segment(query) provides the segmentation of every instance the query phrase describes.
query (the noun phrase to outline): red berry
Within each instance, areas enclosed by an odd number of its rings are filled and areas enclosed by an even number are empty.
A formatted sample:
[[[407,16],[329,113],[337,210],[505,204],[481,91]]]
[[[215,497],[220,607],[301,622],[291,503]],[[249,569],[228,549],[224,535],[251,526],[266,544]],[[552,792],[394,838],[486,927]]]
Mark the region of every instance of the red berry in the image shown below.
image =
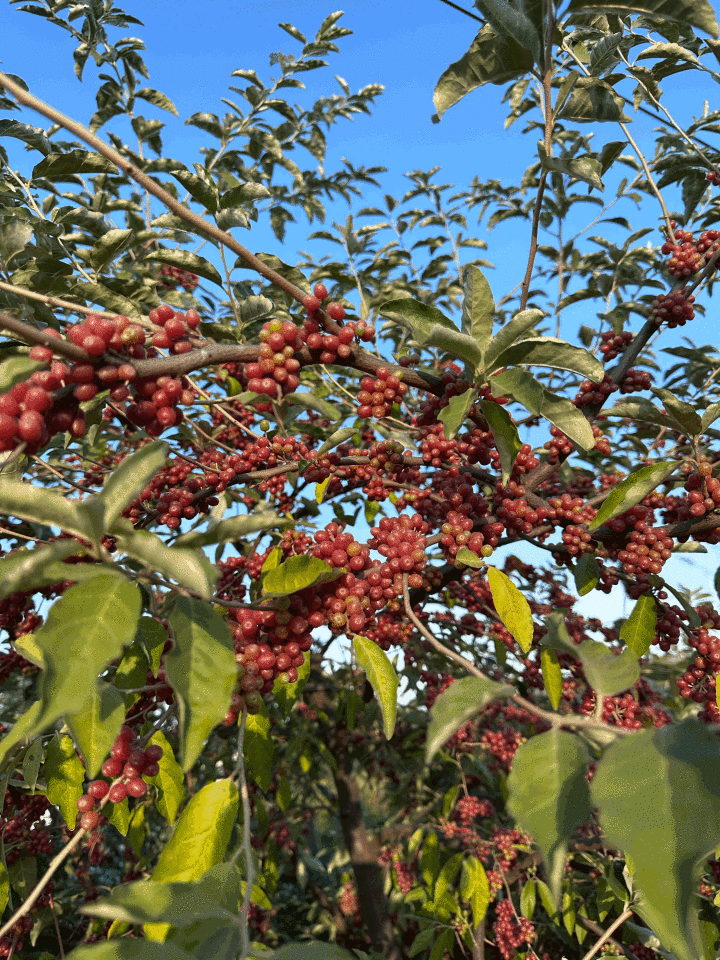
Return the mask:
[[[336,322],[341,322],[345,316],[345,311],[342,305],[333,301],[327,305],[327,312],[329,317]]]
[[[77,800],[77,809],[83,813],[93,810],[95,806],[95,800],[91,795],[84,794]]]
[[[98,825],[100,817],[99,813],[96,811],[91,811],[84,813],[80,820],[80,829],[89,830],[95,829]]]
[[[320,305],[320,301],[318,297],[313,295],[307,295],[303,300],[303,305],[309,314],[310,313],[316,311]]]
[[[103,775],[113,779],[121,774],[123,767],[123,761],[116,758],[110,758],[104,762],[101,768]]]
[[[116,783],[110,789],[108,795],[109,802],[114,803],[121,803],[126,798],[128,791],[125,783]]]
[[[137,798],[144,796],[147,791],[147,786],[143,780],[138,777],[132,777],[127,784],[127,793],[131,796]]]
[[[326,287],[323,283],[319,283],[314,286],[314,295],[321,301],[325,300],[328,296],[328,292]]]
[[[95,780],[88,785],[88,793],[90,797],[99,800],[103,799],[109,793],[109,786],[105,780]]]

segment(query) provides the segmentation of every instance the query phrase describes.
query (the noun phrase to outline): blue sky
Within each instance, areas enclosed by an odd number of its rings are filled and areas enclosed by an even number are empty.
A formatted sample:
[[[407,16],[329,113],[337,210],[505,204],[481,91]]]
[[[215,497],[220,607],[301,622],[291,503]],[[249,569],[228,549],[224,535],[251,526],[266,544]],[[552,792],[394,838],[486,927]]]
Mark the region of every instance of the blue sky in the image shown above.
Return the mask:
[[[340,23],[354,32],[339,43],[341,53],[330,58],[330,69],[305,75],[309,91],[293,93],[290,99],[303,103],[339,90],[332,76],[339,73],[354,91],[372,82],[386,87],[369,117],[359,114],[353,122],[341,122],[330,131],[327,170],[333,170],[343,155],[357,164],[386,166],[382,189],[400,195],[406,190],[405,172],[442,165],[442,180],[463,187],[475,176],[515,183],[531,159],[536,135],[522,137],[522,121],[504,131],[503,87],[485,86],[450,110],[439,125],[431,124],[433,87],[444,69],[466,51],[480,25],[437,0],[347,0]],[[144,57],[150,72],[149,85],[171,96],[179,111],[179,120],[148,107],[147,116],[160,116],[168,123],[163,135],[166,154],[190,163],[200,158],[196,148],[206,142],[204,133],[183,125],[184,119],[200,109],[221,113],[234,68],[255,69],[265,81],[277,71],[268,64],[270,52],[296,53],[299,45],[277,26],[279,22],[291,22],[310,38],[334,6],[317,0],[204,0],[176,0],[171,4],[154,0],[117,0],[126,11],[144,21],[145,26],[115,32],[115,37],[135,34],[146,42]],[[85,123],[95,110],[96,70],[90,61],[82,84],[72,72],[73,39],[65,32],[1,0],[3,28],[0,55],[3,70],[22,76],[35,94]],[[526,233],[501,224],[490,236],[490,249],[484,254],[497,268],[488,275],[497,299],[520,279],[518,267],[527,255]],[[236,234],[241,243],[294,262],[297,249],[308,248],[306,223],[299,218],[297,226],[290,226],[284,249],[262,224]],[[716,98],[715,88],[701,89],[694,72],[667,81],[667,102],[683,122],[701,111],[703,95]],[[680,582],[707,581],[715,566],[709,557],[703,565],[707,571],[690,570],[685,557],[674,559]],[[711,315],[683,330],[697,343],[713,342],[715,325]],[[658,223],[658,208],[650,202],[642,213],[625,211],[637,228]],[[632,132],[642,142],[649,143],[654,122],[635,114]],[[29,163],[21,147],[4,140],[18,166]],[[342,202],[328,212],[328,222],[345,220],[347,206]],[[620,138],[620,131],[605,126],[597,131],[599,141]],[[608,616],[608,599],[598,596],[598,607]],[[357,206],[368,205],[380,198],[371,192]],[[41,119],[27,113],[26,122],[45,125]],[[462,5],[472,11],[471,0],[462,0]],[[594,313],[580,321],[593,324]]]

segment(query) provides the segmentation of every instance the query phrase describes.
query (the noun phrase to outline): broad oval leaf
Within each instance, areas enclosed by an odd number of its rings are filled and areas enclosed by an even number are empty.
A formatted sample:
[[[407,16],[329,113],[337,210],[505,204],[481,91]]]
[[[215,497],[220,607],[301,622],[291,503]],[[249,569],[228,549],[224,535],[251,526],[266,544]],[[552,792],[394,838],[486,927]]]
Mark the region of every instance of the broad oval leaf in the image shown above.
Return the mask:
[[[451,398],[447,406],[439,412],[438,419],[443,423],[445,436],[448,440],[453,439],[461,428],[478,395],[477,390],[472,389]]]
[[[40,681],[40,697],[42,704],[42,724],[48,725],[62,716],[80,711],[93,696],[97,677],[108,662],[119,656],[124,646],[130,643],[135,633],[141,610],[141,594],[136,584],[99,574],[90,580],[71,586],[50,609],[45,624],[35,633],[35,641],[43,656],[46,666]]]
[[[533,635],[533,624],[532,615],[528,602],[509,577],[495,567],[488,567],[488,580],[495,607],[499,617],[518,643],[525,654],[531,650]]]
[[[544,688],[550,700],[553,709],[557,710],[562,696],[562,674],[558,657],[556,651],[550,648],[544,647],[541,650],[541,668]]]
[[[633,882],[642,895],[643,914],[664,946],[682,960],[693,960],[702,955],[694,906],[695,889],[701,861],[720,842],[720,746],[715,734],[695,719],[687,719],[680,724],[636,733],[613,744],[599,762],[591,787],[593,803],[599,810],[599,819],[606,837],[632,860],[634,867]]]
[[[206,529],[191,531],[177,538],[172,548],[181,547],[194,549],[208,545],[221,544],[238,540],[242,540],[250,534],[269,529],[281,529],[290,525],[292,521],[277,514],[273,510],[259,511],[252,514],[229,517]]]
[[[342,569],[334,568],[321,559],[307,555],[301,555],[292,557],[270,570],[263,579],[263,594],[271,596],[286,596],[316,584],[328,582],[342,575]]]
[[[495,311],[495,303],[490,284],[477,266],[472,264],[467,272],[464,284],[464,297],[462,309],[462,320],[461,329],[462,333],[474,338],[483,352],[492,339],[493,320]]]
[[[519,746],[514,754],[512,768],[508,778],[509,810],[522,828],[529,833],[541,848],[547,867],[549,885],[555,900],[559,897],[568,844],[576,827],[588,820],[592,808],[586,775],[590,758],[586,745],[575,736],[556,727],[532,738]]]
[[[271,781],[273,756],[275,744],[270,731],[270,719],[264,702],[257,713],[247,715],[243,744],[243,751],[249,776],[260,788],[266,793]]]
[[[238,806],[238,790],[232,778],[224,778],[208,783],[191,798],[177,824],[170,840],[160,854],[152,879],[157,882],[198,880],[212,867],[223,861],[236,819]],[[144,927],[146,937],[151,940],[164,940],[169,926],[165,924],[149,924]]]
[[[571,0],[568,12],[575,13],[595,12],[604,16],[611,13],[621,16],[644,15],[653,18],[667,18],[691,26],[696,27],[708,33],[713,37],[718,38],[718,25],[712,5],[708,0],[610,0],[606,3],[595,0]]]
[[[103,505],[105,528],[109,528],[122,513],[125,508],[130,505],[165,464],[170,446],[166,442],[156,440],[141,448],[124,459],[106,479],[102,490],[96,498]]]
[[[46,792],[48,800],[59,808],[68,827],[74,830],[78,812],[77,801],[83,793],[85,773],[82,763],[76,754],[72,740],[69,736],[62,736],[55,734],[48,745],[45,761],[43,767],[43,773],[47,788]]]
[[[423,345],[436,325],[458,332],[455,324],[435,307],[409,297],[384,302],[379,308],[379,313],[411,329],[414,338],[419,344]]]
[[[202,551],[173,545],[166,545],[161,538],[145,530],[136,529],[128,521],[118,519],[113,526],[111,532],[117,541],[119,551],[124,553],[141,563],[150,570],[161,574],[205,598],[213,597],[213,586],[219,574]]]
[[[173,645],[164,657],[167,679],[174,691],[177,706],[183,770],[188,771],[197,760],[211,731],[226,715],[237,679],[237,666],[234,656],[234,644],[227,624],[211,603],[178,595],[174,600],[168,618],[173,631]]]
[[[114,685],[97,680],[93,695],[85,704],[82,710],[67,715],[65,719],[83,758],[88,777],[92,778],[97,775],[103,762],[107,758],[125,720],[126,706],[121,694]],[[140,685],[144,685],[146,672]]]
[[[470,901],[472,915],[473,927],[477,928],[486,915],[491,899],[489,883],[485,869],[481,861],[475,856],[471,855],[463,861],[460,886],[460,892],[463,899]]]
[[[237,917],[210,895],[210,891],[202,883],[182,882],[160,882],[154,879],[136,881],[116,887],[109,896],[86,904],[81,909],[84,914],[110,920],[120,920],[135,924],[164,921],[175,926],[185,926],[204,919],[223,919],[231,921]]]
[[[72,149],[63,153],[51,153],[33,167],[32,178],[46,178],[52,181],[61,181],[71,179],[78,174],[117,174],[117,166],[98,153],[93,153],[80,149]]]
[[[663,461],[643,467],[632,473],[617,485],[611,492],[600,508],[596,516],[588,525],[589,530],[593,530],[639,503],[648,494],[673,473],[676,468],[680,465],[680,461]]]
[[[455,681],[436,700],[431,710],[431,718],[426,741],[425,761],[428,765],[449,738],[493,701],[510,697],[514,692],[513,686],[497,683],[488,679],[469,676]]]
[[[85,553],[84,547],[75,540],[62,540],[54,543],[37,545],[33,549],[21,548],[11,555],[0,559],[0,601],[20,590],[28,590],[35,587],[40,588],[71,577],[58,576],[60,563],[64,559],[70,556]],[[62,564],[63,568],[67,567],[68,572],[72,571],[73,566]]]
[[[579,596],[584,596],[593,590],[599,581],[599,566],[595,557],[589,553],[583,553],[579,559],[574,571],[575,586],[578,591]]]
[[[395,726],[397,710],[397,692],[399,681],[396,671],[385,652],[374,642],[362,636],[354,636],[353,641],[353,646],[358,662],[365,672],[368,680],[372,686],[378,699],[383,717],[383,726],[386,739],[391,739]]]
[[[618,655],[600,642],[587,639],[576,645],[571,639],[566,626],[564,613],[559,610],[551,613],[545,619],[547,631],[542,641],[544,646],[567,653],[579,660],[582,664],[588,684],[601,696],[613,696],[634,686],[640,675],[638,659],[630,648],[626,648]]]
[[[602,382],[604,375],[604,365],[585,348],[572,345],[560,339],[552,337],[541,337],[523,340],[510,346],[499,354],[488,370],[520,365],[539,366],[571,371],[590,380],[598,383]]]
[[[156,943],[149,940],[120,938],[93,944],[80,946],[67,955],[67,960],[196,960],[193,954],[188,953],[172,943]]]
[[[510,476],[517,456],[522,446],[517,429],[510,415],[504,406],[491,400],[480,400],[479,404],[493,435],[499,455],[502,472],[503,483],[506,483]]]

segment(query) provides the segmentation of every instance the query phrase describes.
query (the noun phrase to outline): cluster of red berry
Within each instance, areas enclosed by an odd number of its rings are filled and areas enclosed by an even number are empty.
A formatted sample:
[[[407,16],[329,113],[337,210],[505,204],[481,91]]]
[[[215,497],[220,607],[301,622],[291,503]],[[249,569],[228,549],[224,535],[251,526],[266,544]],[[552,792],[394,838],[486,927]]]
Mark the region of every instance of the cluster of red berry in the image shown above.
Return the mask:
[[[263,325],[260,335],[261,342],[258,361],[249,363],[245,366],[244,373],[248,389],[256,393],[265,394],[274,399],[280,394],[293,393],[300,384],[298,373],[302,365],[295,355],[301,348],[303,343],[302,332],[293,322],[276,318]]]
[[[617,335],[611,330],[603,332],[600,336],[600,351],[603,355],[606,361],[610,361],[616,358],[632,341],[633,337],[632,333],[625,331]]]
[[[363,377],[360,382],[360,391],[357,397],[359,406],[357,412],[359,417],[381,419],[392,412],[393,404],[402,400],[409,389],[406,384],[386,367],[382,366],[376,370],[376,379],[369,376]]]
[[[683,325],[694,318],[694,297],[687,295],[686,290],[676,290],[671,293],[660,295],[654,299],[650,309],[650,316],[658,327],[665,322],[670,329]]]
[[[194,310],[189,310],[185,313],[176,310],[166,303],[149,311],[149,319],[152,324],[162,329],[153,334],[151,340],[152,346],[158,349],[167,349],[171,354],[179,355],[189,352],[192,348],[192,344],[188,338],[200,323],[200,315]]]
[[[526,943],[531,944],[535,934],[535,929],[531,921],[524,917],[517,916],[511,899],[505,899],[495,903],[495,920],[492,926],[497,948],[505,960],[512,960],[521,944]]]
[[[79,824],[82,829],[93,830],[100,822],[100,813],[96,806],[103,801],[115,804],[120,803],[129,796],[137,798],[143,797],[147,791],[147,785],[141,777],[153,778],[159,774],[159,762],[164,752],[161,746],[152,744],[143,749],[136,737],[135,732],[129,725],[124,724],[110,752],[110,757],[102,765],[103,775],[113,781],[111,785],[104,779],[97,779],[90,782],[87,787],[87,792],[81,796],[77,802],[77,807],[82,815]]]

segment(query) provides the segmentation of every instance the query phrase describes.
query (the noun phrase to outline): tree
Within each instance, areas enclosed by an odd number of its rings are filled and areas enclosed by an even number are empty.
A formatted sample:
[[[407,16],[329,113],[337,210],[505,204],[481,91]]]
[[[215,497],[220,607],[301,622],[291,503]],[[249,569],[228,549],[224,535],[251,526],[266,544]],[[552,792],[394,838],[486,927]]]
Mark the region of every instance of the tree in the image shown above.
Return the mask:
[[[713,960],[720,940],[720,755],[716,674],[720,667],[720,610],[712,595],[684,590],[665,565],[676,552],[709,553],[720,540],[719,352],[672,334],[710,308],[719,256],[717,110],[681,124],[665,106],[660,86],[691,70],[699,86],[720,81],[718,25],[708,0],[635,0],[625,3],[475,0],[483,24],[469,48],[436,82],[434,120],[484,84],[505,85],[509,125],[523,117],[534,146],[521,184],[477,180],[460,191],[416,170],[404,196],[362,207],[364,188],[380,185],[380,167],[325,170],[326,135],[336,123],[370,109],[380,87],[320,95],[309,110],[290,103],[290,91],[320,76],[347,30],[332,13],[311,40],[286,23],[294,53],[271,56],[271,81],[240,68],[227,115],[200,112],[188,119],[209,142],[193,169],[163,154],[163,121],[138,110],[177,112],[169,96],[148,86],[141,41],[113,35],[141,22],[108,2],[20,6],[72,33],[79,79],[91,59],[100,70],[96,112],[86,127],[36,98],[22,79],[1,73],[4,145],[24,145],[35,166],[23,175],[1,145],[0,418],[0,620],[2,839],[0,955],[36,958],[343,960],[353,957],[589,959],[597,954]],[[352,204],[346,223],[311,233],[300,264],[247,250],[230,232],[267,217],[279,241],[295,215],[319,220],[336,197]],[[508,222],[528,251],[511,292],[492,291],[481,231]],[[591,593],[611,596],[606,620],[578,609]],[[648,144],[630,130],[635,114],[653,118]],[[131,146],[114,130],[127,119],[138,141]],[[607,132],[597,150],[582,123]],[[616,617],[619,594],[632,603],[628,618]]]

